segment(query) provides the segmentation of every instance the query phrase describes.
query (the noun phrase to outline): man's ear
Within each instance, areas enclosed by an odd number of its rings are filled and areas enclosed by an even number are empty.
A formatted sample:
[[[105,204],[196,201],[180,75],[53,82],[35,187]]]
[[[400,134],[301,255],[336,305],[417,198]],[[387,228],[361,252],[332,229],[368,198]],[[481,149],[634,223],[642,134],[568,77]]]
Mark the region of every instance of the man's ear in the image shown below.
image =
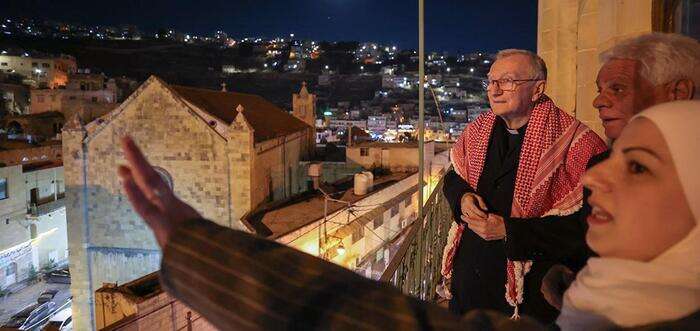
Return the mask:
[[[546,87],[546,81],[544,80],[540,80],[536,82],[531,102],[535,102],[540,99],[541,96],[544,95]]]
[[[693,99],[694,95],[698,92],[694,83],[691,79],[684,78],[684,79],[675,80],[669,83],[668,94],[668,98],[673,101],[678,100],[688,100]]]

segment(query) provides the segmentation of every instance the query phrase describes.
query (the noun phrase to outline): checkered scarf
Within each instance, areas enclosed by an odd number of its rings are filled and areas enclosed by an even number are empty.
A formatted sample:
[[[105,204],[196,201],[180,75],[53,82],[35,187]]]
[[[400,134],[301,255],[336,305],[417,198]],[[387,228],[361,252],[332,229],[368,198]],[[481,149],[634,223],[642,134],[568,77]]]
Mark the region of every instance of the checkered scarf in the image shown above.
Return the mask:
[[[519,158],[510,218],[532,218],[553,215],[568,215],[577,211],[582,205],[583,191],[580,179],[585,171],[588,160],[594,155],[604,151],[606,147],[605,143],[589,128],[557,107],[549,97],[543,95],[533,109],[526,131]],[[497,116],[490,111],[480,116],[466,128],[451,150],[451,158],[455,171],[468,182],[471,187],[476,189],[485,162],[489,141]],[[518,306],[523,300],[523,287],[524,277],[532,266],[532,261],[515,261],[507,260],[506,300],[515,308],[514,317],[518,317]],[[443,267],[442,274],[447,278],[451,277],[454,257],[466,225],[462,224],[452,229],[443,257]]]

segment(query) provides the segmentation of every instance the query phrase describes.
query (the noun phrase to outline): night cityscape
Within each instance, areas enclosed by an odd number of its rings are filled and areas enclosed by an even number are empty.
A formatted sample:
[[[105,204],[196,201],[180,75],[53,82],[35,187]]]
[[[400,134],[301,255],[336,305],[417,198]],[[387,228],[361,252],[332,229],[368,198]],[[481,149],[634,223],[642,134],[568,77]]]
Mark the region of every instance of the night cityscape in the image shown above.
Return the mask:
[[[131,175],[141,186],[129,141],[142,150],[161,186],[143,201],[174,194],[184,216],[191,210],[215,225],[284,245],[331,264],[353,272],[336,276],[383,282],[417,299],[448,307],[450,246],[463,197],[451,201],[449,176],[462,176],[464,184],[483,194],[455,158],[463,154],[474,156],[466,136],[471,122],[481,123],[496,113],[494,88],[506,94],[543,80],[539,93],[584,128],[582,137],[593,137],[587,152],[601,152],[610,130],[593,99],[602,92],[596,74],[606,62],[599,54],[629,38],[653,32],[677,33],[697,39],[700,34],[700,1],[561,1],[551,0],[457,1],[441,0],[400,4],[389,1],[182,1],[125,2],[108,8],[101,2],[10,1],[0,6],[0,323],[2,330],[170,330],[275,329],[281,325],[266,319],[263,307],[255,326],[210,317],[189,294],[208,293],[164,279],[164,270],[182,270],[175,258],[166,261],[164,244],[127,185]],[[501,75],[494,62],[521,56],[544,61],[533,77]],[[304,282],[306,258],[292,255],[269,267],[267,254],[246,268],[292,268],[289,283]],[[331,318],[326,322],[293,322],[291,329],[346,329]],[[192,239],[181,247],[216,246],[215,234],[209,243]],[[225,270],[232,257],[220,257],[210,274]],[[266,291],[266,283],[251,283],[239,291]],[[503,126],[512,136],[520,129],[503,116]],[[521,183],[513,172],[511,187],[517,198]],[[480,154],[497,145],[487,137]],[[192,274],[192,284],[211,282]],[[186,235],[201,238],[203,232],[194,229]],[[260,277],[239,275],[241,283]]]

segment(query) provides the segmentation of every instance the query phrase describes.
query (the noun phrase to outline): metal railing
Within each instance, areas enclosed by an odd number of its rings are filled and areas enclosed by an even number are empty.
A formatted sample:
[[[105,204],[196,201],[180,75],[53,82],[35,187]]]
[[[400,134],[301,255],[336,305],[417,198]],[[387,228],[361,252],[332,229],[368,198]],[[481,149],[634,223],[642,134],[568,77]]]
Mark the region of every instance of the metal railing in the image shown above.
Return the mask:
[[[413,223],[412,227],[379,280],[392,284],[407,294],[423,300],[431,301],[435,298],[436,288],[441,280],[440,272],[443,252],[453,217],[450,207],[443,193],[444,177],[443,176],[424,205],[424,218]]]

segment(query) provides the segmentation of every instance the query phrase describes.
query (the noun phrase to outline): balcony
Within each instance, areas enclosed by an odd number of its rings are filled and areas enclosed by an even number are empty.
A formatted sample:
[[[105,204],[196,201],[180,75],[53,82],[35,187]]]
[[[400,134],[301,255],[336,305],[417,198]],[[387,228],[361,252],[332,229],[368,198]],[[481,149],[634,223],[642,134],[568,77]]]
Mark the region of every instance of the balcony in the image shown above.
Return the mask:
[[[406,294],[427,301],[436,301],[436,289],[441,279],[440,271],[443,253],[450,227],[454,219],[448,203],[443,193],[444,177],[443,175],[424,204],[424,216],[422,221],[416,221],[411,225],[405,238],[400,244],[396,253],[389,262],[388,266],[383,273],[380,280],[384,282],[389,282]]]

